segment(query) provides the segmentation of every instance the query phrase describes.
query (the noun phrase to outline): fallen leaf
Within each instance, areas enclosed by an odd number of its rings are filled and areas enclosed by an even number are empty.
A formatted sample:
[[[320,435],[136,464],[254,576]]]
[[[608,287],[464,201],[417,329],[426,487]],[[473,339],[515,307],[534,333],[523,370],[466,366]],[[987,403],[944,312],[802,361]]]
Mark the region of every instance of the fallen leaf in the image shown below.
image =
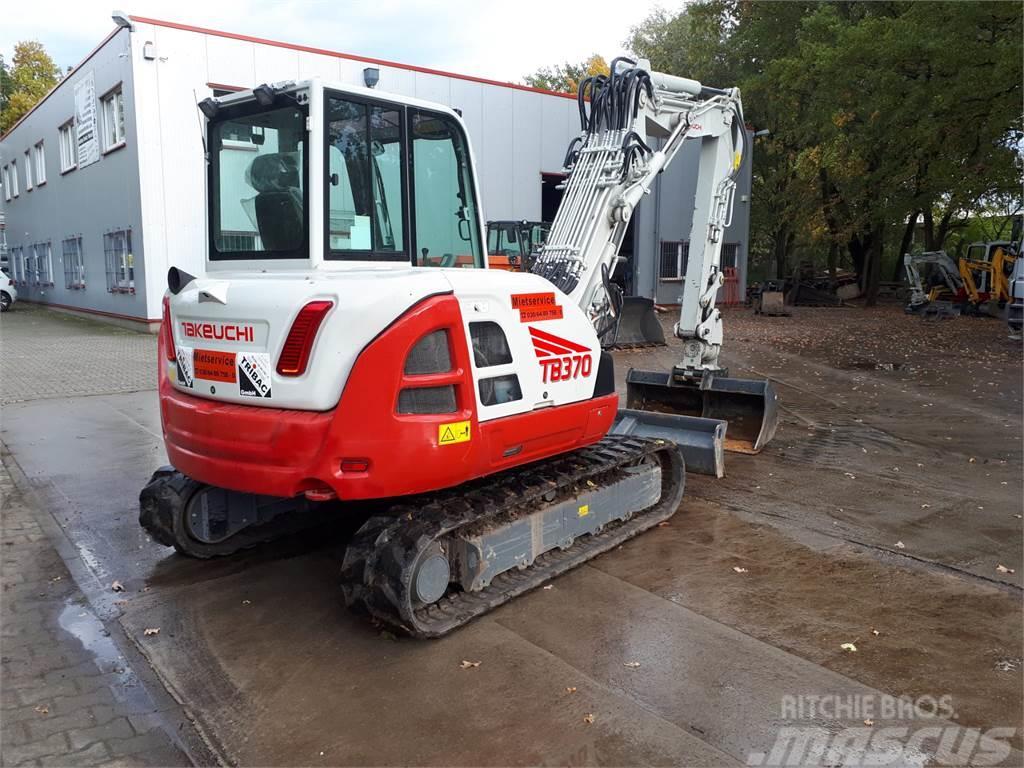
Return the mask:
[[[638,662],[633,661],[631,662],[625,662],[622,666],[629,668],[638,668],[642,665]]]
[[[867,726],[873,726],[874,722],[872,719],[868,718],[863,721],[864,725]]]
[[[734,566],[733,569],[736,573],[740,574],[749,572],[748,571],[748,569],[740,567],[741,566]]]
[[[480,666],[481,662],[480,661],[476,661],[462,660],[459,666],[463,669],[467,669],[474,668]]]
[[[969,459],[969,463],[976,463],[976,459],[974,457],[970,457]]]
[[[591,713],[589,713],[584,716],[583,721],[588,724],[594,723],[596,717]]]
[[[574,687],[566,687],[565,690],[566,692],[571,694],[576,692],[577,688],[573,686]]]
[[[49,711],[48,706],[44,705],[37,705],[35,708],[35,712],[42,715],[48,715]]]
[[[242,602],[243,605],[249,605],[251,604],[251,600],[247,599],[242,600]]]
[[[849,652],[856,652],[858,647],[853,643],[844,643],[840,646],[842,650]]]
[[[1001,573],[1006,573],[1011,574],[1015,573],[1015,570],[1007,567],[1001,564],[996,565],[996,570]]]
[[[657,527],[668,527],[671,525],[669,521],[662,521],[657,524]]]
[[[925,504],[921,504],[921,508],[924,509],[926,509],[930,508],[931,505],[926,503]]]
[[[144,636],[154,636],[160,633],[160,628],[144,628]]]
[[[876,629],[872,628],[871,631],[871,633],[875,636],[879,636],[880,634],[880,632]]]
[[[903,549],[905,548],[905,544],[901,541],[897,541],[895,545],[898,549]]]
[[[112,591],[117,592],[124,592],[125,590],[123,584],[119,581],[115,580],[111,585]]]
[[[545,590],[549,590],[553,589],[553,585],[550,584],[545,586],[541,589]]]

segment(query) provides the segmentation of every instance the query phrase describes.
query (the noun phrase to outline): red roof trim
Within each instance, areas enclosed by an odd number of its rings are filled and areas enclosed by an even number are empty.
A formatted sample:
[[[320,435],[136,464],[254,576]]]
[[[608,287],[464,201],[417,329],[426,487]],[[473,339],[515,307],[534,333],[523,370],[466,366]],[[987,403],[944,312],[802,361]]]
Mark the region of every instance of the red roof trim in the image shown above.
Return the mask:
[[[115,27],[79,64],[49,91],[5,133],[0,136],[0,140],[5,139],[31,114],[84,65],[104,46],[120,31],[121,27]]]
[[[397,68],[422,73],[447,77],[496,86],[572,99],[576,98],[575,94],[564,93],[518,84],[400,63],[387,60],[349,54],[335,51],[228,32],[133,15],[131,21],[249,42],[366,63]]]

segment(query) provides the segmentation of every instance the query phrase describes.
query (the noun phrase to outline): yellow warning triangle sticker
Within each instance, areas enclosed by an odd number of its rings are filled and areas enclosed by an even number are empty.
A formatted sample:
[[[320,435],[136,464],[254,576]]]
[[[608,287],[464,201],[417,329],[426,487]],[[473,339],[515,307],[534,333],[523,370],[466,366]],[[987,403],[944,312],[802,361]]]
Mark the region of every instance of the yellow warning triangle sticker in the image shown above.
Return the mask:
[[[440,442],[443,443],[450,442],[454,442],[455,437],[450,427],[447,427],[441,437]]]

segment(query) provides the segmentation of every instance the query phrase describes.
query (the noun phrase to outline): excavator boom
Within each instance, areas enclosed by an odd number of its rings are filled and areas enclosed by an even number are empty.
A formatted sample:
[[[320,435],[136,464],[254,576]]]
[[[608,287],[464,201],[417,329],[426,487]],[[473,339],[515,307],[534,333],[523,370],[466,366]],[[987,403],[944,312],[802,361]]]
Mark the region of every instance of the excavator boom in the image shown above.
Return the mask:
[[[683,358],[669,373],[630,371],[627,380],[629,407],[730,421],[729,449],[756,453],[773,437],[777,422],[777,397],[769,381],[731,379],[718,362],[723,336],[721,313],[714,305],[725,277],[720,264],[724,232],[731,222],[737,175],[748,143],[739,91],[706,87],[694,80],[650,71],[648,62],[619,58],[612,61],[610,75],[590,77],[580,84],[578,98],[582,134],[570,144],[565,163],[568,174],[564,196],[547,241],[532,268],[567,294],[589,315],[603,345],[657,343],[664,340],[650,299],[625,299],[614,279],[623,260],[619,252],[630,218],[658,175],[668,167],[687,140],[700,141],[696,194],[679,320],[673,331],[683,342]]]

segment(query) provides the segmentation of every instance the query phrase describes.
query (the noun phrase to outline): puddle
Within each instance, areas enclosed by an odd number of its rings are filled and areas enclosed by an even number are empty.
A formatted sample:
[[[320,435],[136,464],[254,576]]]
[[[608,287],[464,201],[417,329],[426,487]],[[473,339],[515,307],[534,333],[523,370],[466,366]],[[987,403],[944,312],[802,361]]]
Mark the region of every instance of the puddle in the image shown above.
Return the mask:
[[[116,681],[111,684],[112,691],[123,700],[129,696],[131,689],[144,691],[139,680],[99,619],[85,606],[78,602],[68,601],[58,617],[59,626],[66,632],[78,640],[86,651],[91,654],[102,673],[116,675]]]

